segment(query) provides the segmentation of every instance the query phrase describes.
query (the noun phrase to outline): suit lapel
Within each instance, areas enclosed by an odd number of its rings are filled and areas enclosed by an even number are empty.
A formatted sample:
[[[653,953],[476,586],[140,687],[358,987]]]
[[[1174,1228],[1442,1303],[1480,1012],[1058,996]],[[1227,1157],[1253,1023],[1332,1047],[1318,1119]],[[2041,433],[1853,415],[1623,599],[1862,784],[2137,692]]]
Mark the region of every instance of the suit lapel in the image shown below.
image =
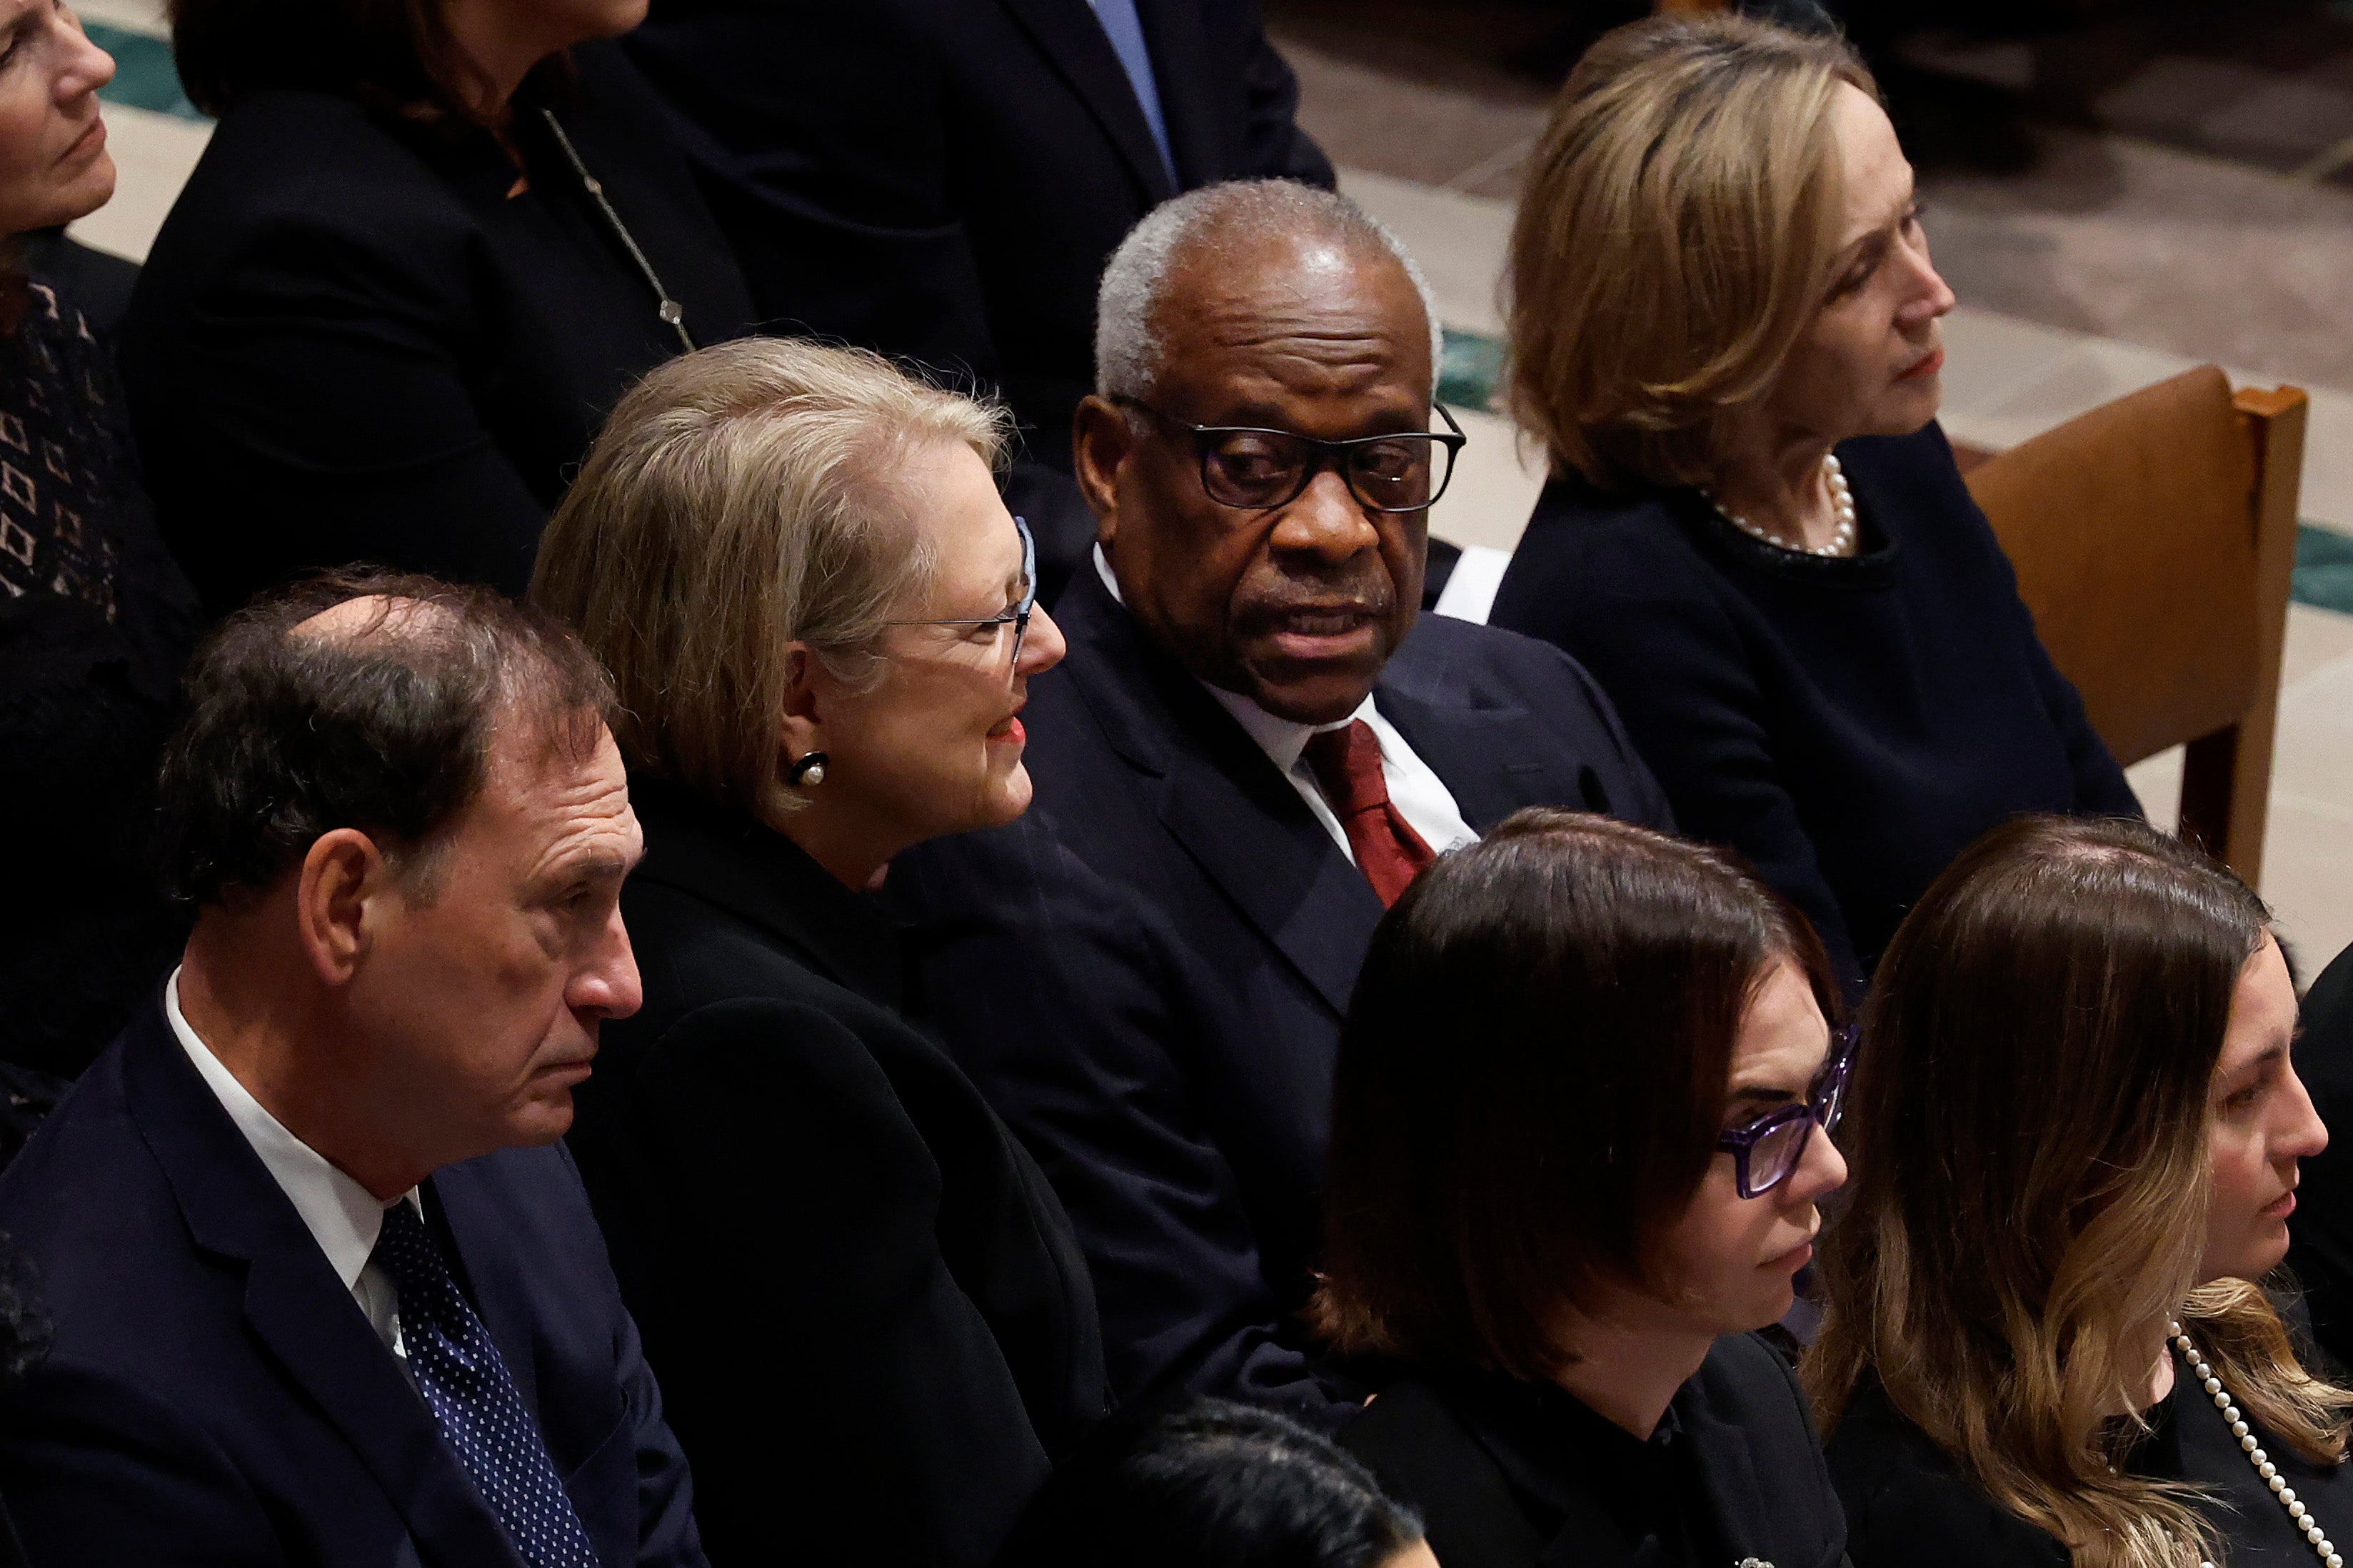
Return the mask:
[[[248,1261],[245,1315],[271,1357],[338,1430],[378,1481],[428,1561],[520,1563],[502,1530],[440,1436],[431,1415],[404,1377],[290,1204],[188,1060],[157,1007],[138,1026],[132,1115],[166,1174],[195,1244],[217,1254]]]
[[[1086,0],[998,0],[1090,109],[1144,189],[1148,206],[1176,195],[1126,72]]]
[[[1146,645],[1131,617],[1110,596],[1092,570],[1082,570],[1066,594],[1060,621],[1075,650],[1065,668],[1115,751],[1157,783],[1148,785],[1161,823],[1251,923],[1308,981],[1336,1014],[1344,1012],[1382,907],[1370,887],[1256,743],[1189,674]]]
[[[1447,786],[1467,825],[1483,836],[1518,808],[1538,804],[1599,810],[1573,759],[1566,757],[1543,725],[1524,707],[1475,707],[1471,692],[1425,641],[1411,634],[1390,661],[1374,692],[1377,707]]]

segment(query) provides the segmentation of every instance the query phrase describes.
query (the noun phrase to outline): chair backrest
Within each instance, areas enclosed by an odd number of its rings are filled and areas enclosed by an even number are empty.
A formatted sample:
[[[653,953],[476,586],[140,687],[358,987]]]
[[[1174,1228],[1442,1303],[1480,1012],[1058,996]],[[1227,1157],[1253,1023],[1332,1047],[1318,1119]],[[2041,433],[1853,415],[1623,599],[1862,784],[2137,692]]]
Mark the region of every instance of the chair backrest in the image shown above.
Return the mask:
[[[2078,688],[2094,727],[2126,764],[2187,742],[2181,826],[2253,882],[2259,869],[2295,532],[2306,395],[2294,388],[2233,395],[2224,374],[2211,366],[2189,372],[2103,405],[1973,468],[1967,480],[2018,572],[2021,593],[2056,665]]]

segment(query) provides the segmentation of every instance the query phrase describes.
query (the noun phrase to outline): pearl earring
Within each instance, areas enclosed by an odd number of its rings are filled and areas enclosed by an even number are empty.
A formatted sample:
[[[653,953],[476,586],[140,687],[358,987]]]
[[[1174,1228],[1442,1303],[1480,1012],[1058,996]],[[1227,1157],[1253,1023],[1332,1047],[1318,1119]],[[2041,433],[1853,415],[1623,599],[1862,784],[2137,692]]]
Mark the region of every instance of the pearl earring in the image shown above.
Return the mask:
[[[788,783],[796,787],[814,787],[824,783],[829,760],[828,753],[820,751],[813,751],[803,755],[789,765],[787,772]]]

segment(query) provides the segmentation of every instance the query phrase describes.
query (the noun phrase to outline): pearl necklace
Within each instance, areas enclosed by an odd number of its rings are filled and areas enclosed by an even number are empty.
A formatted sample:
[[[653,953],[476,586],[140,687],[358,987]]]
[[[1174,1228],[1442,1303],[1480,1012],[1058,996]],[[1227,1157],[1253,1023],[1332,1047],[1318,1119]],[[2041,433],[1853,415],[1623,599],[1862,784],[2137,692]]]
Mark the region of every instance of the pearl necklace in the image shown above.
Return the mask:
[[[1821,557],[1845,557],[1854,553],[1857,535],[1856,512],[1848,483],[1843,477],[1841,464],[1834,453],[1826,453],[1821,463],[1830,491],[1837,521],[1831,542],[1818,549],[1792,543],[1742,516],[1727,510],[1709,488],[1700,487],[1700,493],[1721,517],[1755,539],[1786,552]]]
[[[2344,1560],[2322,1529],[2258,1443],[2243,1415],[2177,1320],[2168,1323],[2172,1344],[2189,1366],[2200,1389],[2221,1411],[2249,1461],[2327,1568],[2344,1568]],[[2200,1568],[2213,1568],[2212,1563],[2201,1563]]]

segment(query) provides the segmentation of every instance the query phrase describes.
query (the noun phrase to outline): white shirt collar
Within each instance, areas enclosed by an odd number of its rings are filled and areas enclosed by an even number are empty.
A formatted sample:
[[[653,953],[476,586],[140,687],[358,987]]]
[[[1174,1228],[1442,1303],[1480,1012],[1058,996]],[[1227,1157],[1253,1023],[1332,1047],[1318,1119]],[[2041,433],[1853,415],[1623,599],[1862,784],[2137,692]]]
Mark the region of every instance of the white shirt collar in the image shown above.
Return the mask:
[[[1310,738],[1318,733],[1345,727],[1359,721],[1369,721],[1375,714],[1375,703],[1369,693],[1357,710],[1343,720],[1318,725],[1303,724],[1271,714],[1250,699],[1203,680],[1199,684],[1239,722],[1283,774],[1290,774],[1298,764]],[[1100,542],[1092,550],[1096,571],[1114,601],[1124,606],[1124,595]]]
[[[294,1135],[255,1099],[192,1029],[180,1006],[178,988],[180,971],[175,967],[164,991],[167,1021],[184,1050],[298,1212],[347,1290],[353,1288],[375,1248],[387,1205]],[[411,1189],[406,1201],[416,1202],[416,1189]]]

